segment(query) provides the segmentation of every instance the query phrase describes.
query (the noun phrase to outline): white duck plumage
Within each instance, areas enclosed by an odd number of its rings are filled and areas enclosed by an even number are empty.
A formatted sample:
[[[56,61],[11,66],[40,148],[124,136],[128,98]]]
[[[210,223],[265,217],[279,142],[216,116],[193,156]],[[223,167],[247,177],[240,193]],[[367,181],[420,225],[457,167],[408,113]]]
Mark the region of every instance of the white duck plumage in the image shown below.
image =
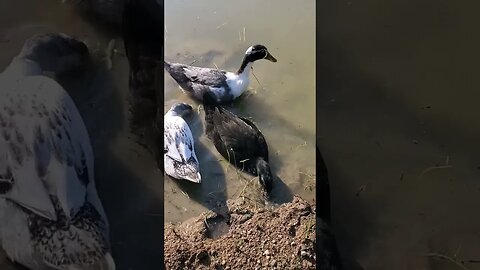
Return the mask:
[[[203,94],[208,91],[212,92],[215,96],[218,103],[223,103],[232,101],[240,96],[247,90],[250,80],[249,76],[251,67],[254,62],[261,59],[266,59],[275,62],[277,61],[268,51],[266,47],[262,45],[253,45],[246,50],[244,58],[240,67],[237,72],[229,72],[217,69],[196,67],[177,63],[171,63],[164,60],[164,67],[167,71],[178,84],[183,91],[199,100],[203,100]]]
[[[84,58],[88,58],[88,50],[83,43],[62,34],[46,34],[32,37],[25,42],[22,52],[18,55],[0,76],[0,243],[10,259],[32,269],[110,269],[115,269],[115,265],[110,253],[109,234],[109,224],[96,190],[94,176],[94,157],[88,134],[82,119],[72,99],[56,81],[42,75],[43,72],[51,72],[56,75],[80,66]]]
[[[169,111],[165,114],[164,121],[164,167],[167,174],[177,179],[185,179],[197,183],[201,183],[201,175],[199,169],[199,162],[195,153],[194,141],[192,133],[187,123],[182,117],[192,112],[192,107],[185,103],[178,103],[173,105]]]

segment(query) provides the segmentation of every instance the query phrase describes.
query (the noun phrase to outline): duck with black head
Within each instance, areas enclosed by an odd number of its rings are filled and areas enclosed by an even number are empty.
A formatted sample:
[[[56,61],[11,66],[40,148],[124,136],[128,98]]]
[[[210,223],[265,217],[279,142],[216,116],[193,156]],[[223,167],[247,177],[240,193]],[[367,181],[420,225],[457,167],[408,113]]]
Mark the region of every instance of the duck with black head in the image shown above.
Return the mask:
[[[178,63],[171,63],[164,60],[164,66],[167,71],[178,84],[184,92],[199,100],[203,100],[203,96],[205,92],[211,92],[217,103],[224,103],[233,101],[244,93],[247,89],[250,79],[250,70],[254,62],[258,60],[265,59],[273,62],[277,62],[276,58],[271,55],[267,48],[263,45],[253,45],[246,50],[245,55],[239,68],[235,73],[217,69],[197,67]]]
[[[217,150],[225,159],[239,168],[251,174],[259,177],[259,181],[267,195],[272,191],[273,177],[269,163],[268,148],[265,138],[258,128],[248,119],[235,115],[217,104],[214,95],[210,92],[205,92],[203,99],[203,103],[205,110],[206,132],[208,138],[212,140]]]

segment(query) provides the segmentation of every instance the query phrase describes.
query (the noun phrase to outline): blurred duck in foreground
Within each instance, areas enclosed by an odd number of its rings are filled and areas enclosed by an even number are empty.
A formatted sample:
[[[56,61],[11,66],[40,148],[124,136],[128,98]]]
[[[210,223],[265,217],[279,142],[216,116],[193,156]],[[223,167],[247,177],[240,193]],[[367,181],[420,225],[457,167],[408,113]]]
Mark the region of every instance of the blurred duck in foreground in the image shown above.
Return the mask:
[[[63,88],[57,82],[42,74],[49,73],[58,76],[76,69],[84,65],[89,53],[85,44],[63,34],[44,34],[32,37],[26,41],[21,51],[0,76],[0,235],[1,245],[10,259],[31,269],[81,269],[90,270],[103,269],[114,270],[115,265],[110,253],[109,226],[105,212],[96,191],[94,175],[94,157],[86,127],[73,101]]]

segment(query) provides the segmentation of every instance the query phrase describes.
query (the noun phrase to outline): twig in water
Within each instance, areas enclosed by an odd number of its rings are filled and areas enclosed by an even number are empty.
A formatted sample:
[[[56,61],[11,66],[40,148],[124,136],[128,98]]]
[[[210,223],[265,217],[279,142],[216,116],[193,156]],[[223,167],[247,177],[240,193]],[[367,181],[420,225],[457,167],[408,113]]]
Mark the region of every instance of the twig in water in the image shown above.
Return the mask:
[[[437,253],[429,253],[424,256],[436,258],[443,259],[452,263],[465,270],[470,270],[466,267],[461,263],[455,259],[450,257],[449,256]]]
[[[247,186],[250,185],[251,182],[257,178],[258,177],[253,177],[253,178],[249,180],[243,188],[241,192],[239,194],[237,198],[243,197],[245,196],[242,196],[245,191]]]
[[[239,36],[239,40],[241,41],[242,40],[241,37],[241,32],[240,31],[238,32]]]
[[[253,66],[252,69],[252,74],[256,80],[258,84],[259,84],[263,91],[264,88],[262,84],[260,82],[256,76],[253,71]]]
[[[190,198],[188,194],[186,192],[182,191],[181,192],[188,198]]]
[[[243,39],[245,42],[246,38],[246,30],[244,26],[243,28]]]
[[[443,165],[441,166],[433,166],[426,169],[420,174],[420,178],[421,178],[427,173],[433,170],[440,169],[445,169],[454,167],[451,165]]]
[[[220,25],[216,27],[217,30],[226,25],[228,22],[225,22]]]
[[[213,63],[217,70],[219,69],[215,62]]]
[[[196,59],[189,65],[193,65],[196,61],[197,63],[197,59]]]

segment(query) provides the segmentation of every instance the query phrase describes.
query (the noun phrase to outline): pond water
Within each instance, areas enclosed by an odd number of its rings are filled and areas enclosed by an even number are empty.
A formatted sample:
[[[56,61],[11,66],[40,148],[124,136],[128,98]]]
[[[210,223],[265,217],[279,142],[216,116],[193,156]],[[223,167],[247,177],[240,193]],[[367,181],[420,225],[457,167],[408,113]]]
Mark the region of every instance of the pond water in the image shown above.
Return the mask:
[[[234,103],[225,107],[241,116],[250,118],[264,134],[268,144],[272,170],[276,178],[272,193],[274,202],[280,203],[290,200],[293,194],[297,194],[311,202],[315,201],[315,6],[315,1],[245,1],[229,2],[214,0],[200,2],[182,0],[165,2],[165,59],[168,61],[233,71],[238,69],[248,47],[255,44],[263,44],[278,61],[277,63],[261,60],[254,63],[249,86],[250,90]],[[227,164],[204,133],[204,112],[201,108],[197,110],[199,102],[191,99],[179,89],[178,85],[165,71],[165,113],[174,102],[182,101],[191,104],[195,109],[194,115],[187,120],[196,139],[196,149],[203,181],[200,185],[181,180],[165,177],[165,222],[177,222],[196,215],[204,210],[219,208],[228,199],[240,197],[252,176],[242,174]],[[253,189],[255,185],[249,185],[245,189]]]
[[[332,202],[332,221],[341,250],[354,258],[366,269],[463,269],[454,263],[439,259],[438,254],[445,255],[465,263],[465,269],[480,269],[480,218],[476,213],[480,205],[480,125],[478,119],[480,107],[476,104],[480,98],[480,80],[476,73],[479,57],[480,36],[476,34],[480,21],[477,15],[478,3],[473,1],[424,1],[416,2],[367,0],[363,1],[320,1],[317,17],[318,91],[319,128],[318,141],[329,172]]]

